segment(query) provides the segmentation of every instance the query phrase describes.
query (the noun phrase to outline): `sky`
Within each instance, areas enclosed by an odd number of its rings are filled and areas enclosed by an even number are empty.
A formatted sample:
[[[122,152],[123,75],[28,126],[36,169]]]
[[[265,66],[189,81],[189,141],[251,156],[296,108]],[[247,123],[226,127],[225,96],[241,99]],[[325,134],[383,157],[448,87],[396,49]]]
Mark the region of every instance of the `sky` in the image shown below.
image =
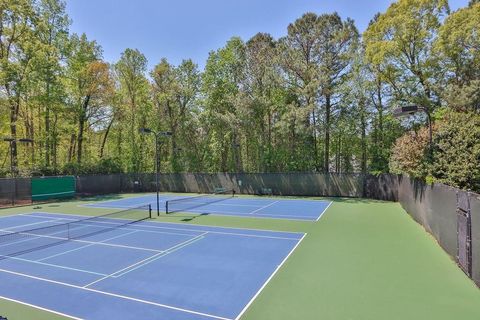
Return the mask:
[[[73,23],[69,31],[81,34],[85,33],[90,40],[95,40],[102,46],[104,59],[112,63],[118,61],[122,52],[127,48],[137,49],[147,56],[150,70],[164,57],[177,66],[183,59],[191,59],[203,69],[209,52],[222,47],[233,36],[239,36],[245,41],[259,32],[266,32],[277,38],[285,35],[289,24],[293,22],[305,12],[313,12],[318,14],[337,12],[343,18],[352,18],[362,33],[375,13],[384,12],[393,1],[387,0],[180,0],[66,0],[68,14]],[[469,0],[449,0],[452,11],[467,5]]]

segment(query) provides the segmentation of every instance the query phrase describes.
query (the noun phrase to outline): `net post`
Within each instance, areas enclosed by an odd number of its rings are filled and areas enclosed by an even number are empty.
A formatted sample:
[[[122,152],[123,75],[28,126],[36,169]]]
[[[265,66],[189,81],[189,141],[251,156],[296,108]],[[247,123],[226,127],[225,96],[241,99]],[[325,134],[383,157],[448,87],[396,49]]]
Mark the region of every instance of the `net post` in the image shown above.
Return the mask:
[[[152,219],[152,208],[150,203],[148,206],[149,214],[149,218]]]
[[[168,208],[169,202],[170,201],[166,201],[165,207],[166,209],[166,214],[170,213],[169,212]]]

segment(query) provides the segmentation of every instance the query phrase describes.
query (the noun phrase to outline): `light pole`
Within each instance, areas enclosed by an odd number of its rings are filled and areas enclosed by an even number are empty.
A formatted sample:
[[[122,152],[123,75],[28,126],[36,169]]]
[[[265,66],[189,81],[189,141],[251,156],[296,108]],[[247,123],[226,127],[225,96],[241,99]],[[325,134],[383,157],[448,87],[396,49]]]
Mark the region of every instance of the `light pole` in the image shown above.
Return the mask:
[[[157,212],[157,216],[161,215],[160,214],[159,205],[159,176],[160,166],[159,159],[160,155],[159,152],[159,142],[161,142],[160,138],[163,137],[169,137],[173,134],[172,133],[167,131],[162,132],[158,132],[153,130],[149,128],[140,128],[139,131],[142,134],[153,134],[155,138],[155,156],[156,162],[155,160],[156,182],[156,190]]]
[[[17,183],[16,178],[17,174],[17,169],[14,163],[13,150],[13,144],[17,142],[24,143],[33,143],[34,141],[35,140],[26,138],[16,139],[12,137],[6,137],[2,140],[9,143],[10,160],[10,164],[11,172],[14,182],[14,190],[12,198],[12,205],[15,205],[15,199],[17,192]]]
[[[413,115],[419,112],[423,112],[427,115],[427,119],[429,130],[429,148],[430,156],[434,155],[433,154],[433,139],[432,122],[431,115],[429,111],[426,107],[423,107],[415,105],[407,105],[409,106],[404,106],[396,108],[393,113],[394,118],[400,118],[400,117]]]

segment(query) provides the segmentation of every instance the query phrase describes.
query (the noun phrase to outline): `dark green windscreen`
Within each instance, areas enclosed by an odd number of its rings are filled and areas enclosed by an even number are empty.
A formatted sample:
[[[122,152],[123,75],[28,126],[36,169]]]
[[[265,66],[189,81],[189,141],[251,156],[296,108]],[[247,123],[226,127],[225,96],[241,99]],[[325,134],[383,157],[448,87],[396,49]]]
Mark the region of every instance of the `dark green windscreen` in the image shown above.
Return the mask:
[[[41,201],[53,199],[70,198],[75,196],[75,177],[71,176],[63,176],[61,177],[52,177],[32,178],[31,185],[32,183],[32,201]]]

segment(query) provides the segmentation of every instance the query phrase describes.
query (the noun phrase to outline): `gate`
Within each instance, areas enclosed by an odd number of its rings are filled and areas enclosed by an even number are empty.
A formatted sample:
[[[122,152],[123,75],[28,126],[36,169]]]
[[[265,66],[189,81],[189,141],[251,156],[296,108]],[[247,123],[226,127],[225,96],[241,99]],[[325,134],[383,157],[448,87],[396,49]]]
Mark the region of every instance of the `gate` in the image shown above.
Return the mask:
[[[458,245],[457,250],[457,261],[460,267],[467,275],[471,277],[472,273],[472,261],[471,222],[471,216],[469,196],[467,192],[458,191],[457,194],[457,240]]]

